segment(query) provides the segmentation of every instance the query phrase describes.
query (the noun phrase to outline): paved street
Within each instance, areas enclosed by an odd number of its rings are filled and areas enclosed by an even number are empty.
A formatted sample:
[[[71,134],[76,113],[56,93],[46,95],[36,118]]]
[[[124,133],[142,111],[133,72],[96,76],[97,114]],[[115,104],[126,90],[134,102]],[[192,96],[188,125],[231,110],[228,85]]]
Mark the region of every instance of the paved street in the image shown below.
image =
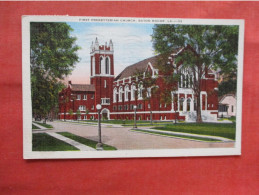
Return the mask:
[[[195,141],[181,139],[168,137],[164,137],[159,135],[153,135],[135,132],[130,131],[131,127],[112,127],[102,126],[102,142],[109,145],[113,146],[120,150],[141,149],[171,149],[182,148],[180,149],[189,148],[206,148],[229,147],[234,147],[235,142],[218,143],[214,143]],[[77,135],[93,140],[98,141],[98,131],[97,126],[93,126],[80,124],[66,123],[56,121],[58,122],[53,122],[49,123],[55,128],[52,130],[46,130],[49,132],[70,132]],[[41,130],[40,132],[45,132]]]

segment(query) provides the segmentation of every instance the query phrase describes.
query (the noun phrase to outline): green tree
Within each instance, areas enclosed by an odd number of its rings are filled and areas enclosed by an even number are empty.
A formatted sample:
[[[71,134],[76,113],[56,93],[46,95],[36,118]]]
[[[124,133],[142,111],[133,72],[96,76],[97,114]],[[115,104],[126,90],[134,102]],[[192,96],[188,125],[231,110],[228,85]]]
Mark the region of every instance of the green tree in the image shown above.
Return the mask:
[[[174,64],[178,65],[182,64],[182,68],[189,72],[189,75],[193,76],[192,88],[197,99],[197,107],[196,112],[197,118],[197,122],[202,122],[201,113],[200,97],[201,87],[201,80],[210,68],[215,70],[220,69],[222,74],[230,75],[231,74],[235,75],[237,68],[238,33],[238,26],[208,25],[155,25],[153,34],[152,36],[153,46],[156,51],[164,56],[168,56],[174,52],[179,52],[179,54],[174,56]],[[164,58],[164,64],[162,65],[168,64],[168,59]]]
[[[78,109],[76,113],[77,117],[77,121],[80,117],[81,119],[81,111]]]
[[[234,94],[236,93],[237,82],[236,79],[229,79],[231,80],[224,81],[219,84],[219,91],[218,95],[220,96],[224,96],[223,95],[231,93]]]
[[[142,73],[142,75],[139,80],[142,88],[142,97],[144,101],[147,101],[150,107],[148,108],[150,112],[150,122],[151,126],[153,124],[152,115],[152,99],[156,94],[158,88],[157,87],[157,82],[156,84],[157,78],[156,76],[152,76],[152,73],[148,71],[146,71]],[[141,90],[140,88],[139,90]]]
[[[177,105],[177,96],[176,96],[172,93],[177,90],[178,87],[177,82],[179,79],[179,75],[176,71],[175,73],[175,67],[170,63],[168,63],[168,53],[166,52],[167,53],[160,54],[158,58],[157,66],[159,70],[159,74],[158,76],[161,84],[159,89],[158,90],[159,95],[160,103],[164,103],[168,105],[169,105],[173,102],[175,114],[175,118],[174,122],[176,123],[177,119],[177,109],[176,111]]]
[[[73,120],[73,110],[71,108],[68,112],[70,116],[71,120]]]
[[[79,47],[75,44],[76,38],[71,37],[70,33],[73,29],[65,23],[60,23],[32,22],[30,25],[30,31],[31,35],[30,44],[30,57],[31,79],[32,105],[32,109],[33,115],[41,117],[45,116],[58,105],[58,93],[64,86],[62,83],[62,81],[66,76],[70,74],[74,67],[75,63],[79,61],[77,54]]]

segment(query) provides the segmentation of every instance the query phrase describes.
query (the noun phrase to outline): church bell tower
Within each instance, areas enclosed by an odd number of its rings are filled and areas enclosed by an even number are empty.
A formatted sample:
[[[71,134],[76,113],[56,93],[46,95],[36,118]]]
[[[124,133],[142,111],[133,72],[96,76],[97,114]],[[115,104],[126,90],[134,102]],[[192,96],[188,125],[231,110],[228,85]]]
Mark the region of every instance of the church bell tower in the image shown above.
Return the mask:
[[[107,46],[107,42],[103,45],[99,45],[99,44],[97,37],[94,43],[93,41],[90,49],[91,75],[90,80],[91,84],[95,86],[95,105],[100,104],[101,104],[103,108],[106,108],[110,110],[110,106],[112,103],[112,99],[114,75],[114,50],[112,41],[111,39],[109,43]]]

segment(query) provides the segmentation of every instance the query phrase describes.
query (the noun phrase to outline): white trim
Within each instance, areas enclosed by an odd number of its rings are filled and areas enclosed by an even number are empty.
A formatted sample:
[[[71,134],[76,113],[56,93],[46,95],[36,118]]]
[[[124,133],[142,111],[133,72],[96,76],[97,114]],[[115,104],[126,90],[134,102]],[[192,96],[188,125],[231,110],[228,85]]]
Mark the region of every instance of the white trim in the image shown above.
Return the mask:
[[[100,74],[95,74],[95,75],[90,77],[90,78],[99,77],[113,77],[114,79],[114,75],[110,75]]]
[[[110,110],[107,108],[103,108],[100,113],[103,114],[104,111],[107,111],[107,117],[109,121],[110,119]]]
[[[125,102],[129,101],[129,95],[130,89],[129,88],[129,84],[125,84],[127,85],[124,87],[124,100]]]
[[[170,110],[171,111],[152,111],[153,114],[163,114],[168,113],[166,114],[170,113],[174,113],[174,112]],[[112,112],[109,114],[134,114],[134,111],[130,112]],[[139,114],[143,114],[150,113],[150,111],[139,111],[138,113],[138,111],[135,113]]]
[[[117,101],[117,97],[118,93],[117,88],[116,86],[113,90],[113,103],[116,103]]]
[[[92,56],[96,54],[99,54],[104,55],[111,54],[115,53],[113,51],[105,50],[96,50],[92,52],[90,52],[91,57]]]
[[[118,92],[119,96],[118,94],[119,98],[118,96],[118,102],[122,102],[123,98],[123,92],[124,94],[123,86],[120,86]]]
[[[205,110],[207,110],[207,98],[208,100],[207,92],[205,91],[201,91],[200,94],[200,110],[202,110],[202,105],[203,107],[202,102],[202,95],[205,95]]]
[[[104,69],[105,75],[109,75],[111,74],[111,61],[109,56],[106,56],[105,59],[104,65],[105,64],[104,68],[105,70]],[[108,67],[109,65],[108,70],[108,74],[106,72],[106,61],[108,58],[108,64],[109,62]]]
[[[148,18],[104,17],[80,17],[72,16],[74,17],[62,16],[22,16],[22,62],[23,80],[22,78],[23,86],[23,128],[23,155],[24,159],[53,159],[62,158],[60,159],[69,158],[104,158],[127,157],[159,157],[182,156],[208,156],[231,155],[241,155],[241,147],[242,99],[243,72],[244,34],[244,20],[222,19],[191,19],[159,18]],[[29,37],[30,33],[30,21],[38,22],[36,21],[53,22],[53,21],[60,22],[78,22],[83,20],[93,22],[121,23],[122,22],[130,23],[134,22],[139,23],[143,23],[143,22],[155,24],[179,24],[183,25],[188,24],[195,25],[199,24],[204,25],[239,25],[238,57],[237,86],[237,106],[236,131],[236,140],[233,148],[202,148],[194,149],[196,148],[180,149],[156,149],[128,150],[106,151],[94,151],[80,152],[68,151],[60,152],[62,151],[54,152],[32,152],[32,136],[31,123],[32,119],[31,108],[30,73],[30,41]]]
[[[110,98],[101,98],[101,105],[110,105],[111,103]]]

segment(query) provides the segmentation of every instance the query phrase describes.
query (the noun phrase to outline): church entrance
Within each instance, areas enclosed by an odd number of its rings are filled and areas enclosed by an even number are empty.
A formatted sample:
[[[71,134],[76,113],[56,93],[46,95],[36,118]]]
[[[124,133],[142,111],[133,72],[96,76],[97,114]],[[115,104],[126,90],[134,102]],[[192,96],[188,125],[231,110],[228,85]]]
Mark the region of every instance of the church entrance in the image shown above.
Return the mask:
[[[110,111],[106,108],[104,108],[101,112],[102,116],[102,120],[109,120],[110,118]]]

